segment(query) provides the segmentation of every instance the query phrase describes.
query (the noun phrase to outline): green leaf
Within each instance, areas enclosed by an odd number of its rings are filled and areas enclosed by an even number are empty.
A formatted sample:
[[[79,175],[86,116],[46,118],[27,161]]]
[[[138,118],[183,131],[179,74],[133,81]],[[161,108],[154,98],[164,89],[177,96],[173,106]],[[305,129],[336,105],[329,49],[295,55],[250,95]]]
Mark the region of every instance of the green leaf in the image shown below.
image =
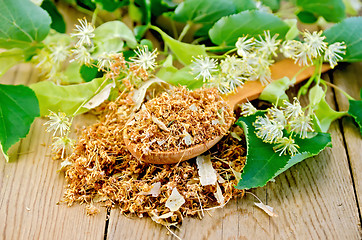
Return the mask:
[[[39,101],[40,110],[40,114],[44,116],[48,114],[50,110],[54,112],[62,111],[68,115],[79,114],[89,110],[85,108],[81,108],[77,113],[76,111],[81,105],[83,103],[92,98],[96,94],[97,90],[99,91],[108,84],[110,83],[110,80],[104,80],[103,78],[99,78],[91,81],[91,82],[74,85],[64,86],[60,86],[53,83],[54,82],[46,81],[36,83],[29,86],[34,90]]]
[[[151,0],[135,0],[135,2],[140,8],[142,12],[142,22],[145,26],[146,25],[150,24],[151,20]]]
[[[70,63],[69,63],[66,69],[65,70],[63,75],[61,79],[61,83],[66,85],[69,84],[78,84],[84,82],[82,77],[80,73],[80,70],[81,66],[78,62],[74,61]]]
[[[183,23],[189,22],[207,24],[213,23],[222,17],[225,16],[236,13],[236,8],[233,2],[229,0],[186,0],[178,5],[172,18],[174,20],[180,22],[185,22]]]
[[[322,132],[327,132],[329,128],[331,123],[335,120],[341,117],[346,115],[346,112],[338,112],[332,109],[328,104],[325,99],[325,93],[322,88],[318,85],[316,85],[310,90],[309,95],[309,101],[313,109],[317,122],[318,126]]]
[[[207,56],[206,50],[204,45],[194,45],[181,42],[174,39],[167,35],[167,34],[157,27],[153,26],[150,28],[156,31],[160,34],[164,41],[171,50],[173,53],[182,64],[187,65],[191,63],[193,59],[194,56]]]
[[[15,65],[21,63],[23,60],[24,62],[24,51],[21,49],[16,48],[1,52],[0,53],[0,76],[1,76],[6,73],[6,71]]]
[[[360,129],[361,134],[362,136],[362,100],[353,100],[349,100],[349,108],[348,113],[354,118]],[[361,99],[362,99],[362,88],[360,94]]]
[[[342,20],[346,17],[345,12],[345,8],[344,4],[342,0],[312,0],[314,1],[306,0],[297,0],[296,5],[300,7],[305,11],[316,14],[325,18],[327,21],[332,22],[338,22]]]
[[[35,118],[39,116],[39,107],[38,100],[33,91],[29,87],[22,85],[6,85],[0,84],[0,136],[1,150],[7,160],[9,159],[7,153],[10,147],[28,134],[31,125]]]
[[[43,40],[47,35],[50,29],[51,20],[47,12],[40,7],[36,5],[29,0],[0,0],[0,17],[1,21],[0,28],[0,48],[19,48],[23,49],[28,48]]]
[[[103,76],[103,72],[102,71],[98,71],[98,68],[94,66],[90,66],[82,65],[80,68],[80,74],[82,78],[83,78],[85,82],[89,82],[96,78],[101,78]]]
[[[318,19],[319,18],[312,13],[307,11],[300,11],[297,15],[298,18],[301,22],[310,24],[315,23]]]
[[[347,46],[346,53],[343,57],[343,61],[350,62],[355,62],[362,61],[362,17],[352,17],[348,18],[326,30],[324,34],[326,37],[326,41],[331,44],[335,42],[345,42],[346,46]]]
[[[191,75],[191,70],[190,66],[187,66],[179,70],[172,65],[172,55],[170,55],[166,60],[163,65],[163,66],[159,71],[156,76],[161,79],[168,83],[173,84],[171,85],[177,86],[181,85],[186,87],[191,90],[199,88],[203,86],[204,82],[201,80],[196,80],[192,74]]]
[[[105,52],[118,52],[123,50],[124,42],[125,41],[128,47],[133,48],[137,47],[137,41],[133,33],[123,22],[119,21],[111,21],[103,24],[96,28],[94,31],[95,36],[93,40],[96,47],[95,56],[96,56]]]
[[[127,4],[129,2],[125,0],[94,0],[92,1],[100,5],[102,9],[107,11],[112,12],[121,7]]]
[[[272,103],[279,105],[281,104],[283,100],[287,100],[288,102],[288,97],[285,92],[291,85],[295,83],[296,79],[295,78],[291,80],[287,77],[286,77],[273,81],[265,87],[260,96],[259,99],[271,102]]]
[[[243,1],[237,0],[231,0],[235,6],[236,10],[236,13],[242,12],[243,11],[257,9],[256,6],[255,1],[251,0],[241,0]]]
[[[41,5],[42,8],[47,11],[51,18],[51,23],[50,27],[60,33],[65,33],[66,31],[66,25],[64,20],[62,16],[57,9],[54,3],[50,0],[44,0]]]
[[[294,137],[295,143],[299,145],[299,152],[301,152],[293,157],[287,155],[283,155],[279,156],[279,153],[274,152],[273,147],[276,145],[265,143],[255,135],[255,129],[252,123],[256,120],[256,116],[263,116],[264,112],[259,112],[254,115],[246,117],[239,118],[236,124],[243,127],[246,136],[247,144],[247,157],[246,164],[241,175],[241,179],[236,187],[239,189],[247,189],[264,186],[267,182],[296,163],[301,161],[305,158],[319,154],[325,147],[330,145],[331,139],[329,134],[323,133],[317,133],[314,137],[302,139],[298,137]]]
[[[289,27],[286,23],[276,16],[272,14],[254,10],[246,11],[236,14],[222,18],[216,22],[209,32],[209,35],[212,42],[217,45],[234,46],[238,38],[244,35],[253,36],[255,37],[264,33],[264,31],[269,30],[272,36],[273,35],[278,33],[280,38],[284,38],[289,29]]]
[[[272,11],[277,11],[280,7],[280,0],[261,0],[262,4],[269,7]]]

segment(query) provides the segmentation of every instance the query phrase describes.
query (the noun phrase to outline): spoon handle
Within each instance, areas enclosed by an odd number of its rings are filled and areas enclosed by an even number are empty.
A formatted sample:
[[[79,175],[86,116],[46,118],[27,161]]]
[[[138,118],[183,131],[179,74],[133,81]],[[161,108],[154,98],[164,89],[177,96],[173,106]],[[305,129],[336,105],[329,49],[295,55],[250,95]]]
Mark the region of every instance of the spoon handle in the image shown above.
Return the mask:
[[[228,104],[232,109],[236,108],[238,104],[256,99],[257,99],[265,87],[258,81],[247,81],[242,87],[238,87],[236,91],[232,93],[227,95],[224,97]],[[277,62],[271,66],[271,76],[272,80],[276,80],[280,79],[287,76],[290,80],[294,77],[296,73],[300,71],[303,67],[300,66],[294,63],[294,61],[290,59],[284,59],[284,60]],[[316,67],[312,66],[307,68],[299,74],[296,78],[296,84],[297,84],[309,78],[313,75],[315,68]],[[323,64],[322,69],[322,74],[330,69],[330,66],[326,64]]]

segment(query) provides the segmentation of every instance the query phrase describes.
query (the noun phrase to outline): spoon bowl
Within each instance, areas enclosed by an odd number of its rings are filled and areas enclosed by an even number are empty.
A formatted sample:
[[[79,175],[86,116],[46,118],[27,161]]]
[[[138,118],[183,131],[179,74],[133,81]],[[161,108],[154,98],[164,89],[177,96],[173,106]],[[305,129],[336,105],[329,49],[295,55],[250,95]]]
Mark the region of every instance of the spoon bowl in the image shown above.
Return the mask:
[[[200,144],[198,144],[188,148],[175,151],[167,151],[163,152],[157,151],[152,151],[146,154],[144,154],[136,148],[136,144],[131,142],[127,133],[127,128],[124,128],[123,137],[127,148],[131,153],[135,157],[141,161],[154,164],[172,164],[191,159],[207,151],[223,138],[224,135],[217,136]],[[291,59],[286,59],[271,65],[271,76],[274,81],[283,77],[288,77],[291,79],[297,72],[301,71],[296,78],[296,84],[312,76],[315,68],[313,66],[307,68],[302,71],[302,67],[295,64]],[[234,109],[241,103],[253,100],[259,97],[264,88],[259,81],[248,81],[242,87],[238,87],[236,92],[223,96],[230,108]],[[323,65],[322,72],[324,72],[330,69],[329,65]],[[227,130],[232,126],[233,122],[227,122]]]

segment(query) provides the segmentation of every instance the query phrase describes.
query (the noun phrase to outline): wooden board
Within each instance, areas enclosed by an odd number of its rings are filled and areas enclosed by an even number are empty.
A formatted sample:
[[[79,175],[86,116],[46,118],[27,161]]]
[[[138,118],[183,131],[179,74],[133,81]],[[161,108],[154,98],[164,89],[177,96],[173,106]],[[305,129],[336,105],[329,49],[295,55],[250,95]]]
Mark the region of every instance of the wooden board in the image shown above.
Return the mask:
[[[45,119],[39,118],[35,120],[27,137],[23,139],[15,150],[18,156],[13,162],[6,163],[4,158],[0,155],[0,239],[103,239],[105,228],[106,211],[93,217],[87,217],[84,210],[84,206],[76,206],[69,208],[65,205],[56,205],[62,198],[65,183],[63,174],[57,172],[60,166],[60,162],[52,160],[50,147],[51,141],[51,134],[45,132]],[[4,84],[28,84],[37,81],[37,73],[28,65],[23,64],[14,68],[0,79],[0,83]]]

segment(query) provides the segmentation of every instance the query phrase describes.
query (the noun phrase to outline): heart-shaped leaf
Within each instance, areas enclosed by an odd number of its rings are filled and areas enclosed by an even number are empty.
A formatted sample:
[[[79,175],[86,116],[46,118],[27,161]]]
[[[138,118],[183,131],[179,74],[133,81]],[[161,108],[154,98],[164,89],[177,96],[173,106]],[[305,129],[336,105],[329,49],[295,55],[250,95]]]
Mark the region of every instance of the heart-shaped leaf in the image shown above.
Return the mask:
[[[28,48],[43,40],[48,34],[50,29],[51,19],[46,11],[41,8],[42,7],[37,6],[29,0],[0,0],[0,17],[1,21],[0,28],[0,48],[19,48],[23,49]]]
[[[222,18],[216,22],[209,32],[210,39],[214,44],[228,46],[234,46],[238,38],[247,35],[251,37],[255,37],[264,33],[264,31],[269,30],[271,35],[278,34],[280,38],[284,38],[290,27],[286,23],[276,16],[270,13],[254,10],[249,11],[244,11],[240,13],[225,17]]]
[[[112,21],[102,24],[94,30],[95,37],[93,38],[96,49],[94,56],[96,56],[105,52],[109,53],[110,52],[118,52],[123,50],[124,42],[125,41],[128,47],[133,48],[137,47],[137,41],[133,33],[123,22],[119,21]]]
[[[49,15],[51,18],[51,28],[55,30],[60,33],[65,33],[66,31],[66,25],[64,20],[62,16],[57,9],[54,3],[50,0],[44,0],[41,5],[42,8],[47,11]]]
[[[1,145],[0,147],[6,159],[8,160],[7,152],[12,145],[19,141],[20,138],[24,138],[28,133],[31,125],[35,118],[39,116],[39,107],[38,100],[35,94],[29,87],[21,85],[6,85],[0,84],[0,141]]]
[[[263,116],[264,112],[257,112],[255,115],[239,118],[236,124],[243,127],[246,136],[247,144],[247,157],[246,164],[241,175],[241,179],[236,187],[239,189],[247,189],[264,186],[267,182],[290,167],[306,158],[319,154],[325,147],[330,145],[331,139],[329,134],[325,133],[317,133],[314,137],[302,139],[298,137],[294,137],[296,143],[299,147],[299,153],[292,157],[289,155],[281,155],[273,150],[274,144],[265,143],[254,134],[255,130],[253,123],[257,116]]]
[[[345,55],[342,55],[343,61],[350,62],[355,62],[362,61],[362,17],[352,17],[348,18],[326,30],[324,34],[326,37],[326,41],[331,44],[335,42],[344,42],[347,46]]]

